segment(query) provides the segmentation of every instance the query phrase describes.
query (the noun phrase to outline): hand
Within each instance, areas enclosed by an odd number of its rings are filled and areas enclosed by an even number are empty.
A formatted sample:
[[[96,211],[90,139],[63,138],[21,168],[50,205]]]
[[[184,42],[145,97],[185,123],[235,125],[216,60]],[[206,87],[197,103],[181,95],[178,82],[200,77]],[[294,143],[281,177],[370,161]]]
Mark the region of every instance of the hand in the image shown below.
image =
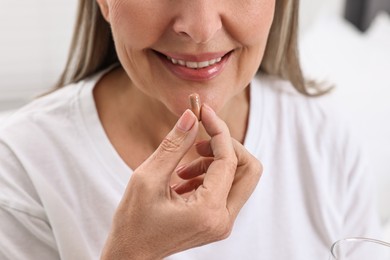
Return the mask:
[[[197,144],[197,151],[202,157],[182,167],[177,173],[187,181],[172,189],[169,184],[172,175],[180,161],[194,143],[199,127],[196,116],[189,110],[184,113],[174,128],[163,141],[155,152],[133,173],[123,197],[114,216],[113,225],[102,254],[102,259],[160,259],[177,252],[226,238],[230,233],[238,213],[253,191],[260,177],[262,170],[261,164],[239,143],[231,138],[228,128],[224,122],[218,117],[210,107],[202,106],[202,122],[211,139]],[[184,198],[181,194],[194,191],[189,197]]]

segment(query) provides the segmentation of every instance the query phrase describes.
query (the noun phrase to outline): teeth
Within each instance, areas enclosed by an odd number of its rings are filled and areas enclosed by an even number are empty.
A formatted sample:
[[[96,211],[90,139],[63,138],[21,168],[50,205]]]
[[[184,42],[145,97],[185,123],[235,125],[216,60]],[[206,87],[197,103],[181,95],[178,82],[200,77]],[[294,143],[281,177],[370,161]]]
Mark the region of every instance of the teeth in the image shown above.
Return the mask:
[[[221,57],[207,61],[197,62],[188,61],[180,60],[175,59],[167,56],[167,59],[171,61],[174,64],[178,64],[192,69],[203,68],[210,66],[221,61],[222,57]]]
[[[196,62],[187,62],[189,61],[185,62],[186,66],[186,67],[193,68],[197,68],[198,66],[197,67],[198,63]]]
[[[212,65],[216,63],[217,61],[218,60],[214,59],[210,61],[209,60],[209,65]],[[221,59],[222,58],[218,58],[220,62]]]
[[[210,62],[208,61],[203,61],[205,62],[200,62],[197,64],[198,68],[201,68],[206,67],[210,65]]]

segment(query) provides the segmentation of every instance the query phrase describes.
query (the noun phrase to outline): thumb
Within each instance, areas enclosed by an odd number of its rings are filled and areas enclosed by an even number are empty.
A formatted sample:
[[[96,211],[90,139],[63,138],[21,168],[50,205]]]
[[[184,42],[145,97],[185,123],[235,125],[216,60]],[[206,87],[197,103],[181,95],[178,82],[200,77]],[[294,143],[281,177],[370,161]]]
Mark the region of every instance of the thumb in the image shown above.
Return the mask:
[[[183,114],[178,121],[175,126],[164,139],[155,151],[142,165],[142,172],[147,175],[152,179],[156,181],[159,185],[167,183],[170,181],[171,175],[183,157],[192,146],[195,141],[199,126],[198,119],[192,111],[188,109]]]

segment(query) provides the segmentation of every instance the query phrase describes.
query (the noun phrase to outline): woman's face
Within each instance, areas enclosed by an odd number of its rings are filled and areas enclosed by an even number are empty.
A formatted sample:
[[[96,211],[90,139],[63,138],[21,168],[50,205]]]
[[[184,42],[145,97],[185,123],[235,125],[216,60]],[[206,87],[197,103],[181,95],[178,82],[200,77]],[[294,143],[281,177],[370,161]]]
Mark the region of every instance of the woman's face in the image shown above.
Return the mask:
[[[256,72],[261,62],[265,48],[274,13],[275,0],[194,0],[190,1],[176,0],[98,0],[104,16],[111,26],[118,56],[133,85],[148,96],[161,102],[174,114],[179,115],[188,107],[188,95],[195,92],[201,96],[201,100],[211,106],[218,112],[233,97],[244,90]]]

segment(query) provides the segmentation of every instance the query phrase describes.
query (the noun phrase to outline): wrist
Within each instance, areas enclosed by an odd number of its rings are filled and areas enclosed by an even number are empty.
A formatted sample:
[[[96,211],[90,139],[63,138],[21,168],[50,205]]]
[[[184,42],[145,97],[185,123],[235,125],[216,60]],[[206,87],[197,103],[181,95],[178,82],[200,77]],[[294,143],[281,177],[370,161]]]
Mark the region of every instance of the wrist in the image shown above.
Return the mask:
[[[108,242],[105,246],[102,252],[100,260],[109,260],[116,259],[121,260],[121,259],[144,260],[157,260],[165,258],[159,254],[156,249],[152,251],[146,250],[142,248],[142,246],[137,245],[133,245],[130,243],[122,243],[124,242],[115,243],[115,245],[112,245]],[[126,244],[123,246],[118,246],[121,244]]]

